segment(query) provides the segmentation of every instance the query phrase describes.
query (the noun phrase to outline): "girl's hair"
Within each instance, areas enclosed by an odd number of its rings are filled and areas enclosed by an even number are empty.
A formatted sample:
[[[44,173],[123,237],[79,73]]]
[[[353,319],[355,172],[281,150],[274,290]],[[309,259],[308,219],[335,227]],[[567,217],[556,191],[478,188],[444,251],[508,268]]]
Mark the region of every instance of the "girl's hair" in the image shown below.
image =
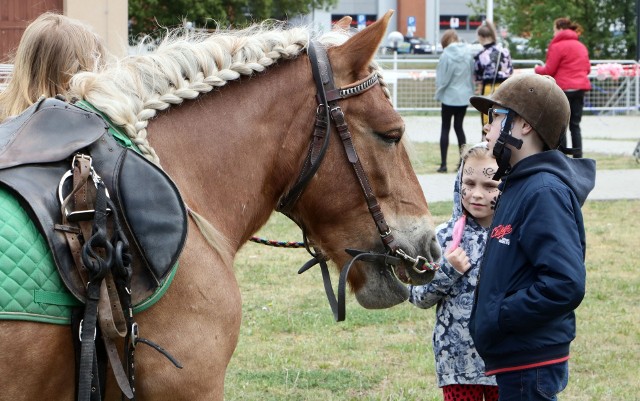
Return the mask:
[[[81,22],[59,14],[46,12],[42,14],[26,27],[13,59],[13,75],[4,91],[0,95],[0,122],[10,115],[18,114],[35,102],[42,95],[49,97],[59,94],[66,95],[71,77],[78,72],[96,70],[105,63],[105,59],[110,57],[100,38],[87,26]]]
[[[459,41],[459,37],[454,29],[447,29],[443,34],[441,38],[441,44],[444,50],[444,48],[445,48],[452,43],[457,42]]]
[[[484,21],[482,25],[478,28],[476,32],[478,36],[487,39],[491,39],[492,42],[496,42],[497,38],[495,27],[493,25],[490,21]]]
[[[493,159],[492,153],[490,153],[488,147],[487,142],[482,142],[477,144],[471,145],[468,144],[464,146],[461,152],[461,158],[464,164],[464,162],[471,158],[480,160],[485,159],[489,160]]]
[[[554,25],[557,30],[571,29],[572,30],[579,34],[583,33],[583,29],[579,24],[572,21],[568,18],[562,17],[554,20]]]

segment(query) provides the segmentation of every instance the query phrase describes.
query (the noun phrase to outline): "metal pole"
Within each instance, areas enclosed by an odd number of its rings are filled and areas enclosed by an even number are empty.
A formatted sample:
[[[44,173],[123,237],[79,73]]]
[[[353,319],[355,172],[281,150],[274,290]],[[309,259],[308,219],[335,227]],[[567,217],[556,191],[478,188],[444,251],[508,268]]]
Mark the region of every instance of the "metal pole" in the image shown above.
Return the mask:
[[[640,62],[640,0],[636,0],[636,60]]]
[[[493,0],[487,0],[486,7],[486,20],[492,23],[494,22],[493,17]],[[640,0],[636,0],[639,1],[640,1]]]
[[[393,104],[396,109],[398,108],[397,99],[398,74],[397,67],[397,47],[394,47],[393,69],[396,78],[393,86],[392,101]]]
[[[436,54],[436,46],[440,39],[440,8],[439,6],[440,0],[435,0],[435,7],[434,18],[435,22],[434,27],[434,38],[433,42],[434,48],[434,54]]]

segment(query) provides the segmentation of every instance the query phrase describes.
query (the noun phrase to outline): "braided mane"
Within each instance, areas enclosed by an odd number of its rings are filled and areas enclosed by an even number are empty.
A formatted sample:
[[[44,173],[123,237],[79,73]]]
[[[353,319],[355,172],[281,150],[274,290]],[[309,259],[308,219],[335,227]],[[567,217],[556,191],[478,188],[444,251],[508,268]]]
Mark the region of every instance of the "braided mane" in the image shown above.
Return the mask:
[[[103,112],[133,140],[145,156],[158,164],[160,160],[146,138],[148,121],[160,111],[181,103],[186,99],[193,99],[242,76],[248,76],[264,70],[281,59],[292,59],[304,52],[313,34],[308,27],[284,28],[283,24],[261,23],[242,30],[217,31],[206,35],[183,35],[179,30],[168,33],[154,52],[128,56],[95,72],[82,72],[72,77],[70,93],[72,97],[86,100]],[[334,30],[315,39],[329,47],[343,43],[350,35],[347,31]]]

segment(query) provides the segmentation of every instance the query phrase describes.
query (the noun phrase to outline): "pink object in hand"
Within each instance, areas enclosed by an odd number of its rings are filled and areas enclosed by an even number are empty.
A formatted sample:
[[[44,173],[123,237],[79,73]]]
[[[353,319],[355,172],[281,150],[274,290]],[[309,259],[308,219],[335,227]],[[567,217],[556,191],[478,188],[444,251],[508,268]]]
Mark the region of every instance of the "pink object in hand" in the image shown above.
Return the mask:
[[[448,253],[457,248],[461,241],[465,226],[466,222],[466,214],[463,213],[459,219],[456,222],[453,227],[452,240],[448,247],[447,252]]]

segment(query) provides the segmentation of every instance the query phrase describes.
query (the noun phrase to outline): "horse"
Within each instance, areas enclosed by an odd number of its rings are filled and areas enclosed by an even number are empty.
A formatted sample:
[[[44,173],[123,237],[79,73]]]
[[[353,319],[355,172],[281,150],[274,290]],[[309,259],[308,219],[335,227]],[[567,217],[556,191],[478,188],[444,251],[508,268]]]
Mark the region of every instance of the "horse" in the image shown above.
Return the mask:
[[[161,345],[185,366],[179,370],[151,348],[139,347],[136,351],[135,395],[137,400],[223,400],[225,371],[237,344],[241,322],[241,293],[232,268],[235,254],[267,220],[296,181],[308,155],[318,108],[318,94],[309,53],[312,38],[326,48],[335,85],[354,92],[369,84],[366,90],[338,101],[365,176],[356,175],[342,145],[346,139],[332,133],[322,162],[286,214],[303,228],[310,244],[340,270],[352,259],[345,248],[369,250],[381,255],[388,253],[359,184],[364,178],[373,192],[396,243],[408,254],[434,261],[440,256],[426,199],[410,163],[402,118],[394,109],[380,71],[373,60],[391,17],[392,12],[358,33],[347,32],[348,21],[341,21],[333,31],[314,36],[309,28],[261,24],[239,30],[219,31],[204,37],[167,36],[154,52],[127,57],[103,70],[79,73],[71,80],[71,93],[91,103],[132,138],[144,154],[162,167],[178,186],[190,213],[189,232],[174,280],[162,298],[152,307],[135,316],[141,335]],[[0,398],[4,400],[74,399],[74,353],[70,326],[0,320]],[[406,282],[411,277],[411,261],[401,260],[392,273],[384,258],[360,258],[346,276],[351,290],[364,308],[387,308],[406,300]],[[106,400],[118,399],[121,394],[112,375],[107,376]]]

